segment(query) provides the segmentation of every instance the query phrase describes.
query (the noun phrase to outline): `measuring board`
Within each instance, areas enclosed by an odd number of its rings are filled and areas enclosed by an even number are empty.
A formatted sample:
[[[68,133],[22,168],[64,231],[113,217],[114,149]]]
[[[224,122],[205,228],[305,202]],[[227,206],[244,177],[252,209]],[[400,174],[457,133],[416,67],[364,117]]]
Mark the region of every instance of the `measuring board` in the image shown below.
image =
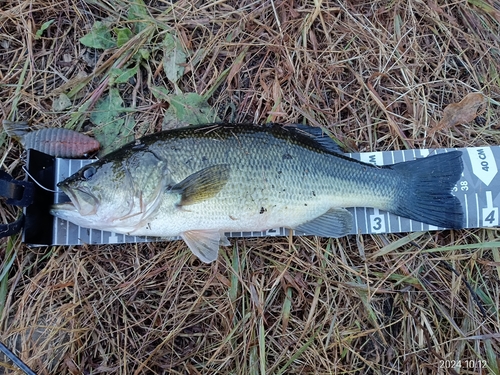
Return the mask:
[[[345,154],[348,156],[361,161],[378,165],[387,165],[412,160],[438,153],[443,153],[455,150],[461,151],[464,164],[464,170],[452,193],[460,200],[464,211],[464,228],[493,227],[499,225],[500,187],[500,177],[498,173],[497,159],[500,163],[500,146],[456,149],[416,150],[375,152]],[[381,210],[370,208],[348,208],[354,219],[353,228],[351,234],[374,234],[424,231],[442,229],[437,227],[394,215]],[[52,245],[107,244],[158,241],[166,238],[130,236],[92,229],[83,228],[58,218],[54,218],[52,241]],[[55,159],[55,178],[54,185],[95,160],[63,159]],[[282,236],[288,235],[290,230],[283,228],[274,228],[263,232],[235,232],[225,233],[229,237],[249,237]],[[54,203],[61,203],[69,199],[63,194],[54,194]],[[306,233],[293,232],[298,235]]]

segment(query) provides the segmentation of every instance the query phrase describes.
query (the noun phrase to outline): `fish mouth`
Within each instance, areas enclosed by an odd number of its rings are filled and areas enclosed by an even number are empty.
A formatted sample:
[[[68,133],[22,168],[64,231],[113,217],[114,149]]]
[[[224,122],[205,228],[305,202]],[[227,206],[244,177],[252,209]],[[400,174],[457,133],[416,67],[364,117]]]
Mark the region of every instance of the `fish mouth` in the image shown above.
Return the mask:
[[[78,211],[74,204],[71,202],[66,202],[64,203],[60,203],[52,205],[50,210],[51,214],[57,217],[61,217],[62,215],[61,214],[62,212],[67,213],[78,213]]]
[[[79,214],[83,216],[92,215],[96,213],[98,206],[98,202],[97,198],[93,195],[81,189],[77,188],[69,188],[66,184],[62,184],[58,187],[70,198],[70,202],[66,202],[58,204],[53,205],[51,211],[71,211]]]

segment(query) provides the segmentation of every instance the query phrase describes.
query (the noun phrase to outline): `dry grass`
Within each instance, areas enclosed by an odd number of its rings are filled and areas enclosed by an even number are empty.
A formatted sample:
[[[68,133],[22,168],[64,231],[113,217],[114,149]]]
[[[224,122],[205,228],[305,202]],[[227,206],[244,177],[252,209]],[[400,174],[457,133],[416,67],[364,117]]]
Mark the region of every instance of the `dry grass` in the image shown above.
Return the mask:
[[[16,349],[19,356],[39,374],[381,374],[480,373],[470,365],[488,363],[482,373],[499,373],[500,333],[500,249],[483,244],[500,239],[496,229],[432,232],[400,241],[404,244],[386,252],[399,236],[353,236],[336,240],[310,238],[240,239],[222,251],[219,261],[209,266],[199,263],[181,242],[138,245],[34,249],[1,240],[2,268],[8,267],[13,252],[16,256],[9,273],[0,282],[1,341]],[[126,1],[79,0],[0,0],[0,118],[17,118],[58,127],[68,124],[92,131],[86,120],[94,103],[109,88],[103,83],[114,61],[127,61],[129,47],[150,49],[151,55],[135,81],[117,86],[129,107],[134,110],[138,131],[159,131],[166,105],[151,94],[152,84],[172,88],[161,68],[162,53],[157,44],[165,31],[177,33],[190,57],[179,86],[184,92],[213,93],[209,101],[223,120],[301,122],[327,127],[351,151],[500,144],[499,128],[500,76],[500,6],[494,0],[369,2],[308,0],[240,1],[147,1],[149,12],[157,21],[149,23],[149,34],[120,49],[100,53],[84,47],[78,41],[96,21],[107,17],[116,26],[134,28],[126,19]],[[482,120],[432,132],[440,118],[444,107],[478,90],[490,99]],[[2,168],[21,176],[20,147],[1,135]],[[71,108],[58,114],[51,109],[56,96],[77,87]],[[49,19],[55,21],[38,40],[34,33]],[[0,362],[0,374],[17,373],[8,363]],[[1,207],[2,221],[12,220],[16,213]],[[450,368],[446,360],[461,362],[462,368]]]

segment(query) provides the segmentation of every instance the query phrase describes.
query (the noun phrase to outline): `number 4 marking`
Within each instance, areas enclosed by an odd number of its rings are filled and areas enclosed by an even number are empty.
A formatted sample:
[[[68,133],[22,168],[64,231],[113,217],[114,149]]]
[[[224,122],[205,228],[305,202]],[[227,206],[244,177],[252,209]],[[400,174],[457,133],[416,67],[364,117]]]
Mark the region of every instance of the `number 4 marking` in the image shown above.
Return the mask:
[[[486,191],[486,207],[482,209],[482,225],[483,227],[487,227],[498,226],[499,221],[498,208],[493,206],[492,192],[490,191]]]
[[[493,209],[483,220],[487,222],[491,225],[496,225],[493,223],[498,222],[497,215],[497,209]]]

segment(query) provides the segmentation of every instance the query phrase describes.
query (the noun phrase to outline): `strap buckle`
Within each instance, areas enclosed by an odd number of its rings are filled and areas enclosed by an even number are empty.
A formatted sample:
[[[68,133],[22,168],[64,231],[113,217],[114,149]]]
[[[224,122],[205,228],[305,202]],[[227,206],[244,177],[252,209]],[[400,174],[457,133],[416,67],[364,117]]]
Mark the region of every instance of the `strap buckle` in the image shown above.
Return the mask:
[[[15,180],[6,172],[0,169],[0,197],[6,198],[6,204],[21,207],[27,207],[33,202],[34,196],[34,186],[32,182]],[[22,213],[14,222],[5,224],[0,224],[0,238],[10,236],[20,231],[24,224],[24,216]]]

